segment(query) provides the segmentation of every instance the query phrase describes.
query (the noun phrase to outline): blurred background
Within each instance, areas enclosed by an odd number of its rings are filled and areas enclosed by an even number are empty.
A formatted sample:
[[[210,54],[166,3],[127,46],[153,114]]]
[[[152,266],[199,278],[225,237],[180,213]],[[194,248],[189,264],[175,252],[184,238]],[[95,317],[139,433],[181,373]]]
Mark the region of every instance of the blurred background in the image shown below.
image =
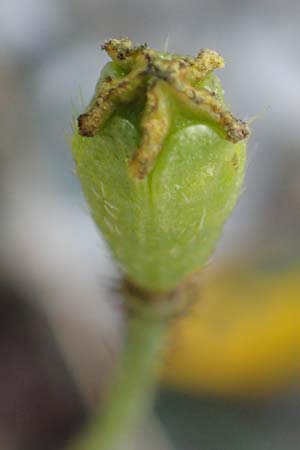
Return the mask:
[[[174,450],[267,450],[300,449],[300,357],[300,135],[299,116],[300,94],[300,3],[295,0],[184,0],[8,0],[0,0],[0,279],[0,450],[49,450],[58,448],[83,425],[105,394],[123,339],[123,320],[116,288],[118,276],[104,244],[91,220],[78,183],[69,149],[74,118],[89,100],[107,56],[100,50],[100,44],[109,37],[129,36],[133,41],[173,52],[195,54],[202,47],[214,48],[225,58],[226,68],[219,72],[228,102],[237,116],[252,121],[252,135],[249,143],[247,175],[243,192],[204,277],[202,299],[193,316],[184,318],[174,327],[162,375],[162,387],[156,403],[156,413],[167,430]],[[149,419],[137,440],[139,449],[168,449],[160,428]]]

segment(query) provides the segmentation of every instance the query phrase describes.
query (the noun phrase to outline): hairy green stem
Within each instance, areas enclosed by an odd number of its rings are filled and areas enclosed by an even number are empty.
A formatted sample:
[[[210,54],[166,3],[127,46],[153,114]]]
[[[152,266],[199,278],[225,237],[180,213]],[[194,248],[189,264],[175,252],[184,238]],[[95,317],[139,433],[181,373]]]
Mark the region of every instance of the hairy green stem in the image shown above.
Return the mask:
[[[120,370],[108,396],[108,405],[102,405],[101,410],[93,419],[80,439],[72,446],[72,450],[120,450],[140,422],[141,415],[146,412],[147,408],[151,402],[155,385],[155,381],[157,370],[157,361],[165,340],[165,334],[167,326],[167,320],[150,317],[148,311],[141,311],[129,320],[127,338],[121,361]]]

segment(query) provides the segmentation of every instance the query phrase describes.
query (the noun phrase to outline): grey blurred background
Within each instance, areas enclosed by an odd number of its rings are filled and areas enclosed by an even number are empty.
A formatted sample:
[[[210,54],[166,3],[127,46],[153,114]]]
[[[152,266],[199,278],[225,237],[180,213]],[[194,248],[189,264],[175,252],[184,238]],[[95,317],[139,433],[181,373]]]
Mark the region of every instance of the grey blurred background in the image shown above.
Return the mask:
[[[237,253],[251,251],[257,247],[268,259],[299,263],[300,201],[300,3],[295,0],[183,0],[84,0],[0,0],[0,258],[1,276],[23,292],[35,292],[35,302],[46,315],[50,328],[83,403],[79,410],[88,410],[99,401],[122,339],[122,325],[115,288],[118,276],[104,245],[91,220],[73,171],[73,164],[69,150],[74,118],[88,102],[107,56],[100,49],[100,44],[109,37],[129,36],[134,42],[145,42],[157,49],[168,48],[170,52],[195,54],[201,47],[209,47],[221,53],[227,63],[225,69],[219,72],[228,102],[235,114],[244,119],[252,120],[252,135],[249,143],[248,166],[244,192],[227,226],[212,263],[218,264]],[[213,431],[206,440],[177,438],[178,449],[284,449],[283,441],[277,446],[269,441],[272,416],[265,426],[253,426],[253,435],[249,442],[237,437],[235,444],[216,440]],[[210,422],[198,428],[208,405],[198,399],[197,410],[187,418],[202,432],[213,427],[216,416],[218,433],[224,433],[224,427],[217,424],[229,415],[224,410],[224,405],[216,406]],[[174,422],[172,402],[181,404],[180,398],[163,395],[158,408],[165,422],[178,431],[178,422]],[[292,449],[300,449],[300,437],[296,424],[287,432],[276,415],[274,433],[290,436]],[[1,425],[3,437],[1,450],[25,448],[10,429]],[[300,421],[300,408],[292,401],[292,409]],[[248,425],[247,415],[239,414],[239,420]],[[183,408],[190,409],[185,398]],[[181,422],[184,437],[184,418]]]

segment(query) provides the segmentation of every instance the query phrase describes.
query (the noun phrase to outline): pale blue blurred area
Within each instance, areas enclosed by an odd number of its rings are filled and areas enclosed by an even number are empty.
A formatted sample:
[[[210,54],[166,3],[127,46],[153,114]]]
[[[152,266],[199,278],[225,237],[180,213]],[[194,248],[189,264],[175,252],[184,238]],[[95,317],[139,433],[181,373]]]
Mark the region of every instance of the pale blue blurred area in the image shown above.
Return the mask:
[[[227,102],[237,116],[252,121],[252,135],[249,142],[247,172],[243,193],[237,207],[225,227],[224,233],[213,260],[215,264],[240,252],[257,251],[279,260],[300,262],[300,34],[300,2],[296,0],[152,0],[0,0],[0,249],[4,263],[9,261],[37,283],[51,288],[55,293],[58,284],[60,295],[50,295],[56,318],[62,316],[81,324],[80,339],[94,342],[88,356],[84,347],[78,356],[70,344],[75,334],[61,332],[61,339],[70,355],[71,366],[80,368],[79,382],[85,387],[91,379],[93,386],[86,388],[89,402],[98,379],[99,367],[95,357],[101,337],[86,338],[87,334],[104,325],[104,334],[117,323],[101,305],[116,285],[117,274],[104,245],[90,218],[76,178],[69,148],[74,117],[82,110],[90,98],[102,67],[108,58],[100,49],[100,44],[109,37],[128,36],[136,43],[147,42],[152,47],[178,53],[196,54],[202,46],[218,50],[226,60],[226,66],[219,74],[225,90]],[[181,402],[166,396],[160,408],[171,430],[184,429],[184,423],[193,423],[195,436],[183,450],[224,450],[228,447],[219,447],[221,440],[211,438],[215,431],[226,438],[227,424],[236,433],[235,448],[251,450],[284,449],[285,428],[280,433],[280,445],[270,447],[268,439],[277,425],[281,404],[274,406],[276,420],[256,421],[255,433],[251,435],[247,417],[217,404],[210,406],[211,422],[205,422],[207,433],[201,442],[201,447],[197,447],[197,414],[204,421],[207,406],[205,402],[191,414],[173,417],[173,402],[179,409]],[[293,450],[300,449],[300,435],[294,426],[286,432],[291,438]],[[290,407],[300,420],[299,400]],[[247,431],[248,444],[243,444],[243,437],[237,428]],[[178,450],[184,440],[181,435],[178,439]],[[115,347],[117,338],[111,337],[111,346]],[[165,405],[170,409],[168,414],[164,412]],[[84,370],[80,365],[84,356]]]
[[[185,450],[189,449],[196,450],[296,450],[300,449],[299,440],[299,395],[280,397],[268,402],[253,402],[248,404],[236,400],[231,401],[220,399],[202,398],[201,400],[182,393],[174,393],[166,391],[161,394],[157,410],[159,416],[167,430],[171,433],[174,450]]]

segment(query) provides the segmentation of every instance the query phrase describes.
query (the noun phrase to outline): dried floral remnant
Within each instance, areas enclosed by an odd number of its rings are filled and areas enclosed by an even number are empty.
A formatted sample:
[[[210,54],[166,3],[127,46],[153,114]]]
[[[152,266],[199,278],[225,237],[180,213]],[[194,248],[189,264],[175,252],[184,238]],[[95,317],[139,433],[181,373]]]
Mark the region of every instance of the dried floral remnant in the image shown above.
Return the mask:
[[[207,49],[201,50],[196,57],[171,55],[167,56],[151,49],[145,44],[136,46],[127,38],[109,40],[101,47],[106,51],[113,61],[117,62],[127,72],[116,78],[107,77],[102,80],[95,100],[88,110],[78,118],[79,133],[85,137],[92,137],[99,133],[104,125],[119,105],[130,103],[142,94],[146,99],[145,111],[141,121],[141,127],[142,133],[141,144],[129,162],[130,173],[137,179],[142,179],[148,175],[152,169],[156,158],[162,148],[170,126],[171,116],[168,110],[167,99],[168,90],[175,98],[183,102],[183,106],[196,116],[205,114],[224,131],[226,139],[234,143],[241,141],[249,135],[249,130],[246,123],[234,117],[216,97],[214,93],[199,85],[213,70],[224,67],[224,62],[222,58],[217,52]]]

